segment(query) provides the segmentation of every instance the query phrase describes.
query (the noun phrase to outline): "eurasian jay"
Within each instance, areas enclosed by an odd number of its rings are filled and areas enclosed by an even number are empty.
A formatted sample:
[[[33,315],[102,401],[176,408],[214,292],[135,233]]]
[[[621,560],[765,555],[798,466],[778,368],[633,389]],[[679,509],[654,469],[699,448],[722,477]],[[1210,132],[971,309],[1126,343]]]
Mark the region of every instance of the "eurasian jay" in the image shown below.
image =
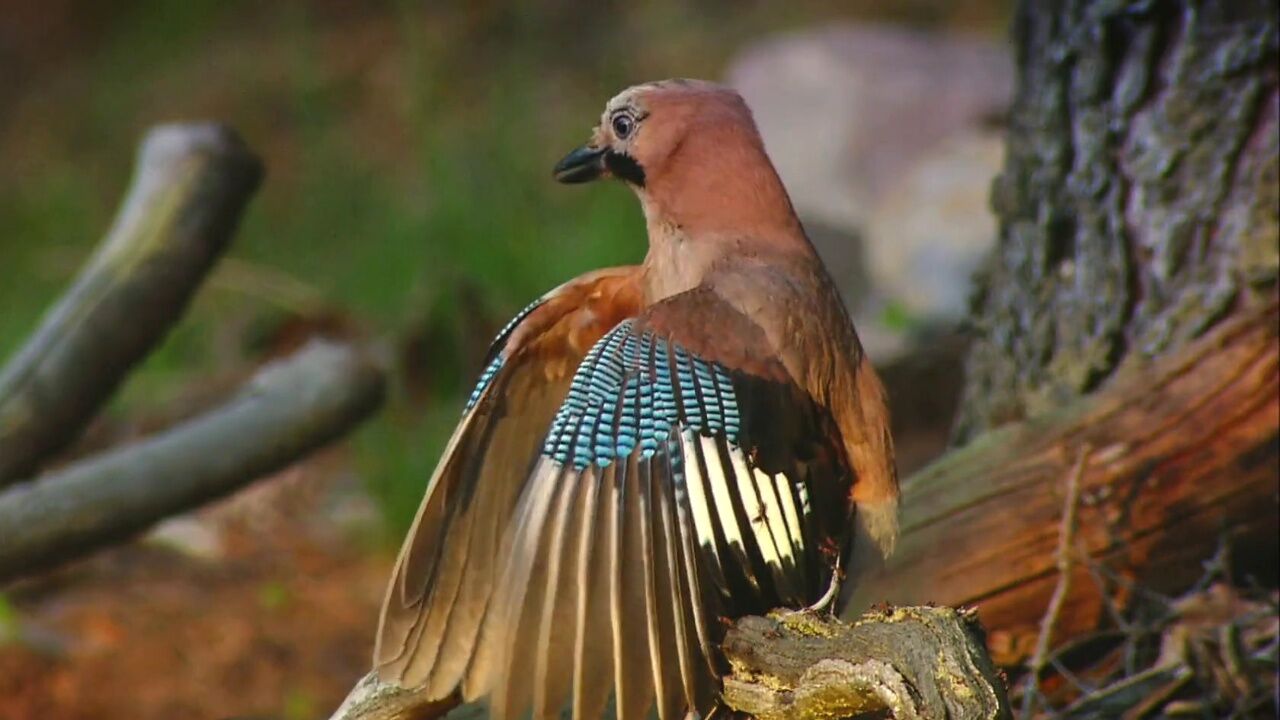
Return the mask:
[[[742,97],[729,88],[701,81],[670,80],[631,87],[610,100],[590,141],[557,163],[553,176],[566,184],[613,176],[636,191],[646,220],[650,248],[642,264],[590,272],[553,290],[520,312],[496,338],[477,385],[432,478],[394,569],[380,620],[374,663],[381,679],[442,699],[456,692],[468,702],[487,695],[493,718],[551,718],[569,706],[575,718],[599,718],[613,694],[620,719],[644,718],[655,703],[662,720],[713,710],[725,664],[719,648],[727,620],[786,606],[831,605],[840,575],[854,558],[889,554],[895,541],[898,490],[885,396],[832,282],[801,227]]]

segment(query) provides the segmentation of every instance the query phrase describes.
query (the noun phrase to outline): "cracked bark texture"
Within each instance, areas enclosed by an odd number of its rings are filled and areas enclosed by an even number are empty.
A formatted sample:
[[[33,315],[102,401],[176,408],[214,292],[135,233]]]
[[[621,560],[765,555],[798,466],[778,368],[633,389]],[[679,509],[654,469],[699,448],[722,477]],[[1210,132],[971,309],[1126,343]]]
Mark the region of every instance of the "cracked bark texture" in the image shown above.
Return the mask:
[[[1235,0],[1231,2],[1087,0],[1022,0],[1013,28],[1020,84],[1011,110],[1005,169],[992,187],[992,206],[1000,221],[999,245],[979,280],[974,309],[976,337],[968,358],[964,394],[954,431],[959,442],[1012,420],[1039,415],[1100,386],[1127,360],[1167,355],[1230,314],[1259,303],[1275,286],[1280,258],[1280,178],[1277,9],[1273,0]]]

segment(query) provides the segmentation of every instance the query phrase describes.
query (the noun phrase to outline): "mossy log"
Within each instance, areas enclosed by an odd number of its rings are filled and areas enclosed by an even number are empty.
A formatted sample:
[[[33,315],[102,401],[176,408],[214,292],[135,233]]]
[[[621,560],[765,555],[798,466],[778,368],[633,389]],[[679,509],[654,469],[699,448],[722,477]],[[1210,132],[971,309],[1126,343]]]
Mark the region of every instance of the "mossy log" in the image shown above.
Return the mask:
[[[737,621],[722,644],[733,673],[724,679],[723,699],[728,706],[763,720],[833,720],[886,710],[895,720],[969,720],[1010,718],[1004,682],[990,661],[973,616],[949,608],[907,607],[868,612],[852,624],[807,613],[776,613],[767,618],[749,617]]]

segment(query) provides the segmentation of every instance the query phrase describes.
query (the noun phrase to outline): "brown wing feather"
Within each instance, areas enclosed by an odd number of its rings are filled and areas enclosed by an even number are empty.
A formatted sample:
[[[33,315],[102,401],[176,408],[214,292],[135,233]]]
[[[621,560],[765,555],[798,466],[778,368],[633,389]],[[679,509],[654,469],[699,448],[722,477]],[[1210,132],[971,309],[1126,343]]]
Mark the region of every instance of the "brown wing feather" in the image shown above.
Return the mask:
[[[496,577],[499,545],[545,431],[567,390],[574,369],[590,346],[623,318],[636,314],[641,304],[637,268],[629,267],[592,272],[550,293],[496,340],[492,357],[502,359],[502,365],[478,394],[445,450],[396,563],[381,614],[374,663],[382,678],[408,687],[423,687],[432,698],[448,696],[458,685],[469,666]]]

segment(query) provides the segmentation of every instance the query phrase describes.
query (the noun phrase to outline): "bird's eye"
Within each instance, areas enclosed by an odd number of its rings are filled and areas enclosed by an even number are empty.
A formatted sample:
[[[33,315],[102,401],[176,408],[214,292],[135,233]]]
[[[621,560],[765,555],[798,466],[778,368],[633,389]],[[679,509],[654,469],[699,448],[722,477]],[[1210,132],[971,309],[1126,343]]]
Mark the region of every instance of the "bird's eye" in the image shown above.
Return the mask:
[[[612,118],[611,123],[612,130],[618,139],[625,139],[633,132],[635,125],[635,120],[631,115],[624,113],[619,113]]]

